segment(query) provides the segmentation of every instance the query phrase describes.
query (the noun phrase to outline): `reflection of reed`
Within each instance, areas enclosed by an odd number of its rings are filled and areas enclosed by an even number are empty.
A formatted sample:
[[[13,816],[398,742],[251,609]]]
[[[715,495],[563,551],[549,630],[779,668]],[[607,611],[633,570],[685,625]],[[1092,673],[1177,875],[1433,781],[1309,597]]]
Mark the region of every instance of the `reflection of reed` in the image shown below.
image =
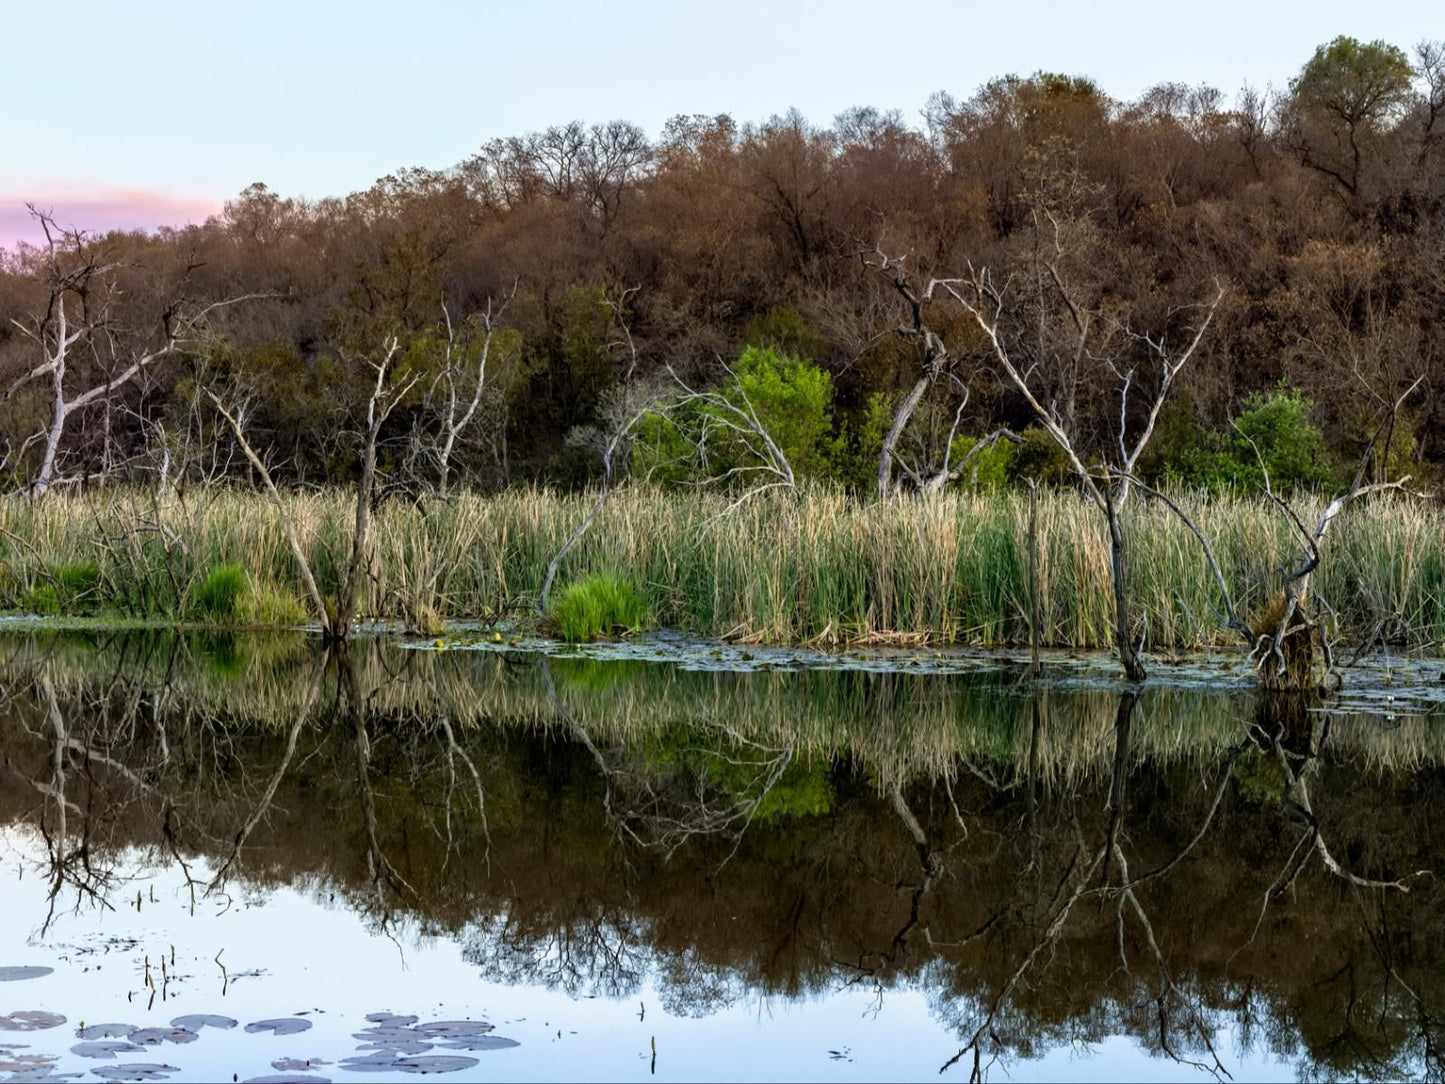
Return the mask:
[[[802,757],[851,757],[881,784],[952,774],[961,762],[1027,776],[1045,785],[1064,785],[1108,772],[1117,693],[1106,689],[1032,691],[998,674],[940,675],[851,671],[690,672],[665,664],[559,659],[549,661],[556,699],[536,657],[485,652],[417,652],[375,642],[353,649],[357,693],[374,715],[428,728],[442,718],[459,733],[479,725],[550,729],[583,726],[596,741],[632,745],[681,726],[778,748],[789,745]],[[301,636],[179,638],[149,634],[97,643],[87,638],[56,636],[19,642],[10,656],[12,673],[44,672],[57,688],[94,692],[108,683],[139,694],[162,716],[206,715],[240,726],[285,727],[302,712],[318,662],[314,648]],[[1206,761],[1241,740],[1251,711],[1241,694],[1160,685],[1144,689],[1139,699],[1131,758],[1169,763]],[[1445,763],[1445,730],[1422,718],[1379,719],[1339,717],[1332,722],[1330,752],[1377,772],[1406,771]]]

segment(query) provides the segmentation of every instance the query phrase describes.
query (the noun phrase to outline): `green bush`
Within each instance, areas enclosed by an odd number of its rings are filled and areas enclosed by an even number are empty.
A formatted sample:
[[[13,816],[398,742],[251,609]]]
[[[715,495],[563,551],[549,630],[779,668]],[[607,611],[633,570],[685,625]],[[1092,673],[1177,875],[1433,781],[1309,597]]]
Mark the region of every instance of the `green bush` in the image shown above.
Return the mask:
[[[769,348],[748,347],[733,366],[732,377],[715,391],[728,405],[692,402],[663,414],[648,414],[638,424],[631,465],[635,475],[670,484],[729,478],[757,481],[754,471],[760,464],[756,442],[738,431],[739,420],[729,407],[753,414],[788,461],[798,481],[831,478],[842,444],[833,434],[833,378],[813,362]],[[699,462],[694,449],[707,434],[707,461]]]
[[[550,608],[550,616],[563,639],[571,642],[590,641],[599,635],[619,632],[634,632],[644,627],[648,619],[648,606],[643,592],[630,581],[612,573],[595,573],[565,589],[556,596]]]
[[[1008,440],[999,440],[976,454],[968,464],[960,478],[960,484],[969,485],[975,484],[980,491],[995,492],[1008,488],[1018,457],[1018,447]],[[961,464],[976,446],[981,438],[969,436],[955,438],[949,460],[955,469]]]
[[[1246,407],[1228,436],[1225,470],[1231,482],[1239,489],[1263,490],[1264,477],[1260,464],[1262,460],[1274,489],[1283,491],[1295,488],[1329,489],[1338,483],[1337,473],[1326,450],[1323,434],[1308,418],[1312,404],[1297,390],[1281,386],[1271,394],[1253,393],[1246,401]]]
[[[1192,403],[1183,397],[1168,404],[1161,413],[1154,440],[1142,469],[1147,479],[1166,481],[1176,486],[1213,491],[1263,492],[1266,469],[1272,486],[1281,493],[1296,489],[1330,489],[1338,484],[1339,477],[1320,430],[1308,419],[1312,404],[1296,389],[1281,385],[1271,393],[1251,393],[1234,425],[1222,432],[1207,431],[1197,421]]]
[[[53,574],[60,590],[66,595],[75,600],[82,600],[94,594],[100,582],[100,566],[96,560],[82,560],[61,564],[56,567]]]
[[[245,568],[237,563],[226,563],[214,567],[196,587],[191,594],[191,606],[194,616],[214,620],[233,620],[240,614],[250,594],[250,578]]]

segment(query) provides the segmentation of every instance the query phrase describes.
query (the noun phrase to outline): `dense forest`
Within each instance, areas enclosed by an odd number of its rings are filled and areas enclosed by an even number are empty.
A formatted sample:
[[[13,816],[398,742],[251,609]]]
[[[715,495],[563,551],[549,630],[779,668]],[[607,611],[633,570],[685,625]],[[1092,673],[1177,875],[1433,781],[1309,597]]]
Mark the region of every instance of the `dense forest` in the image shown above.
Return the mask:
[[[1445,460],[1445,106],[1445,43],[1401,48],[1340,38],[1320,47],[1284,90],[1223,93],[1165,82],[1133,101],[1116,101],[1091,79],[1047,73],[993,79],[966,98],[935,94],[916,125],[897,113],[857,107],[823,128],[793,111],[753,125],[722,116],[675,116],[656,140],[626,121],[569,124],[490,142],[450,170],[405,169],[347,197],[303,202],[252,184],[203,225],[145,233],[84,234],[36,209],[52,243],[5,252],[0,268],[0,456],[6,488],[37,490],[113,477],[198,484],[246,471],[220,410],[237,419],[279,478],[306,485],[346,479],[359,469],[361,433],[380,426],[379,468],[388,486],[413,490],[537,481],[572,487],[599,478],[624,429],[632,434],[631,470],[661,479],[726,478],[754,448],[749,433],[719,434],[738,405],[774,437],[797,473],[875,492],[883,441],[894,438],[899,485],[948,477],[949,457],[989,434],[1009,431],[959,484],[1004,484],[1026,473],[1066,478],[1017,384],[1001,377],[989,329],[1081,451],[1112,447],[1156,400],[1164,404],[1138,473],[1194,486],[1248,485],[1261,448],[1280,480],[1332,486],[1366,447],[1382,409],[1419,381],[1394,422],[1381,470],[1431,478]],[[966,283],[990,320],[978,321],[927,284],[934,277]],[[1160,373],[1197,340],[1165,403]]]

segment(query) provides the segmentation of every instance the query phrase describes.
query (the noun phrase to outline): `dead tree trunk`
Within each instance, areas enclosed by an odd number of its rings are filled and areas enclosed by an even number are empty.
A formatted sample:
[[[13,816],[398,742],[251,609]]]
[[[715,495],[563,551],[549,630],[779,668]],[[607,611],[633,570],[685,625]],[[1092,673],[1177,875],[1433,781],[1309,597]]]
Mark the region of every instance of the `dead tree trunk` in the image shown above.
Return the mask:
[[[387,380],[392,364],[400,350],[400,340],[393,335],[385,344],[381,361],[372,363],[377,376],[367,406],[361,471],[357,484],[350,558],[338,594],[335,619],[329,638],[344,640],[349,638],[357,612],[364,582],[373,575],[371,543],[372,504],[376,477],[377,443],[380,430],[396,404],[419,379],[415,376],[400,389],[387,388]]]
[[[1115,640],[1121,663],[1130,682],[1143,682],[1147,675],[1139,655],[1143,637],[1136,642],[1133,634],[1127,586],[1127,557],[1125,541],[1115,491],[1107,483],[1100,487],[1110,540],[1111,574],[1115,614]]]

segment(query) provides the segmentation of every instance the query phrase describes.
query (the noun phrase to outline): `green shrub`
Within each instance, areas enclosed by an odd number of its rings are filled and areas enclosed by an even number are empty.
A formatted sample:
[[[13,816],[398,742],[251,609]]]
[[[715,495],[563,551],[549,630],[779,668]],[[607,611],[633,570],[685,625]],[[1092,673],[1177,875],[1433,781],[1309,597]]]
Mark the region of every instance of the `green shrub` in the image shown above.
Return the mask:
[[[1259,461],[1267,468],[1272,486],[1280,492],[1295,488],[1327,489],[1337,484],[1337,472],[1327,453],[1322,433],[1308,418],[1312,404],[1297,390],[1281,386],[1270,394],[1255,393],[1246,399],[1246,409],[1237,420],[1233,430],[1228,436],[1226,473],[1235,486],[1249,490],[1262,490],[1265,484]]]
[[[648,618],[648,606],[642,591],[630,581],[612,573],[594,573],[577,583],[570,585],[555,597],[550,608],[550,615],[561,636],[569,642],[589,641],[602,634],[611,634],[618,631],[633,632],[643,627]]]
[[[960,484],[976,485],[981,492],[996,492],[1006,488],[1014,471],[1018,455],[1017,446],[1006,440],[999,440],[976,454],[962,474]],[[976,446],[981,438],[969,436],[962,436],[955,439],[951,452],[950,461],[955,468],[962,463]]]
[[[692,402],[662,414],[648,414],[638,422],[631,466],[637,476],[669,484],[732,478],[745,485],[757,481],[756,471],[760,464],[757,440],[741,433],[735,411],[752,412],[788,461],[798,481],[831,478],[842,444],[833,432],[834,387],[832,377],[813,362],[768,348],[748,347],[733,366],[732,377],[715,391],[727,404]],[[694,450],[707,434],[706,462],[700,462]]]
[[[1340,481],[1320,430],[1308,419],[1312,404],[1297,390],[1281,385],[1271,393],[1251,393],[1234,425],[1221,432],[1208,431],[1199,424],[1192,404],[1185,396],[1165,406],[1142,470],[1146,478],[1188,488],[1214,491],[1263,492],[1266,469],[1272,486],[1283,494],[1295,489],[1331,489]]]
[[[250,594],[250,578],[245,568],[237,563],[226,563],[214,567],[196,587],[191,594],[191,607],[194,615],[210,620],[232,620],[240,615]]]

